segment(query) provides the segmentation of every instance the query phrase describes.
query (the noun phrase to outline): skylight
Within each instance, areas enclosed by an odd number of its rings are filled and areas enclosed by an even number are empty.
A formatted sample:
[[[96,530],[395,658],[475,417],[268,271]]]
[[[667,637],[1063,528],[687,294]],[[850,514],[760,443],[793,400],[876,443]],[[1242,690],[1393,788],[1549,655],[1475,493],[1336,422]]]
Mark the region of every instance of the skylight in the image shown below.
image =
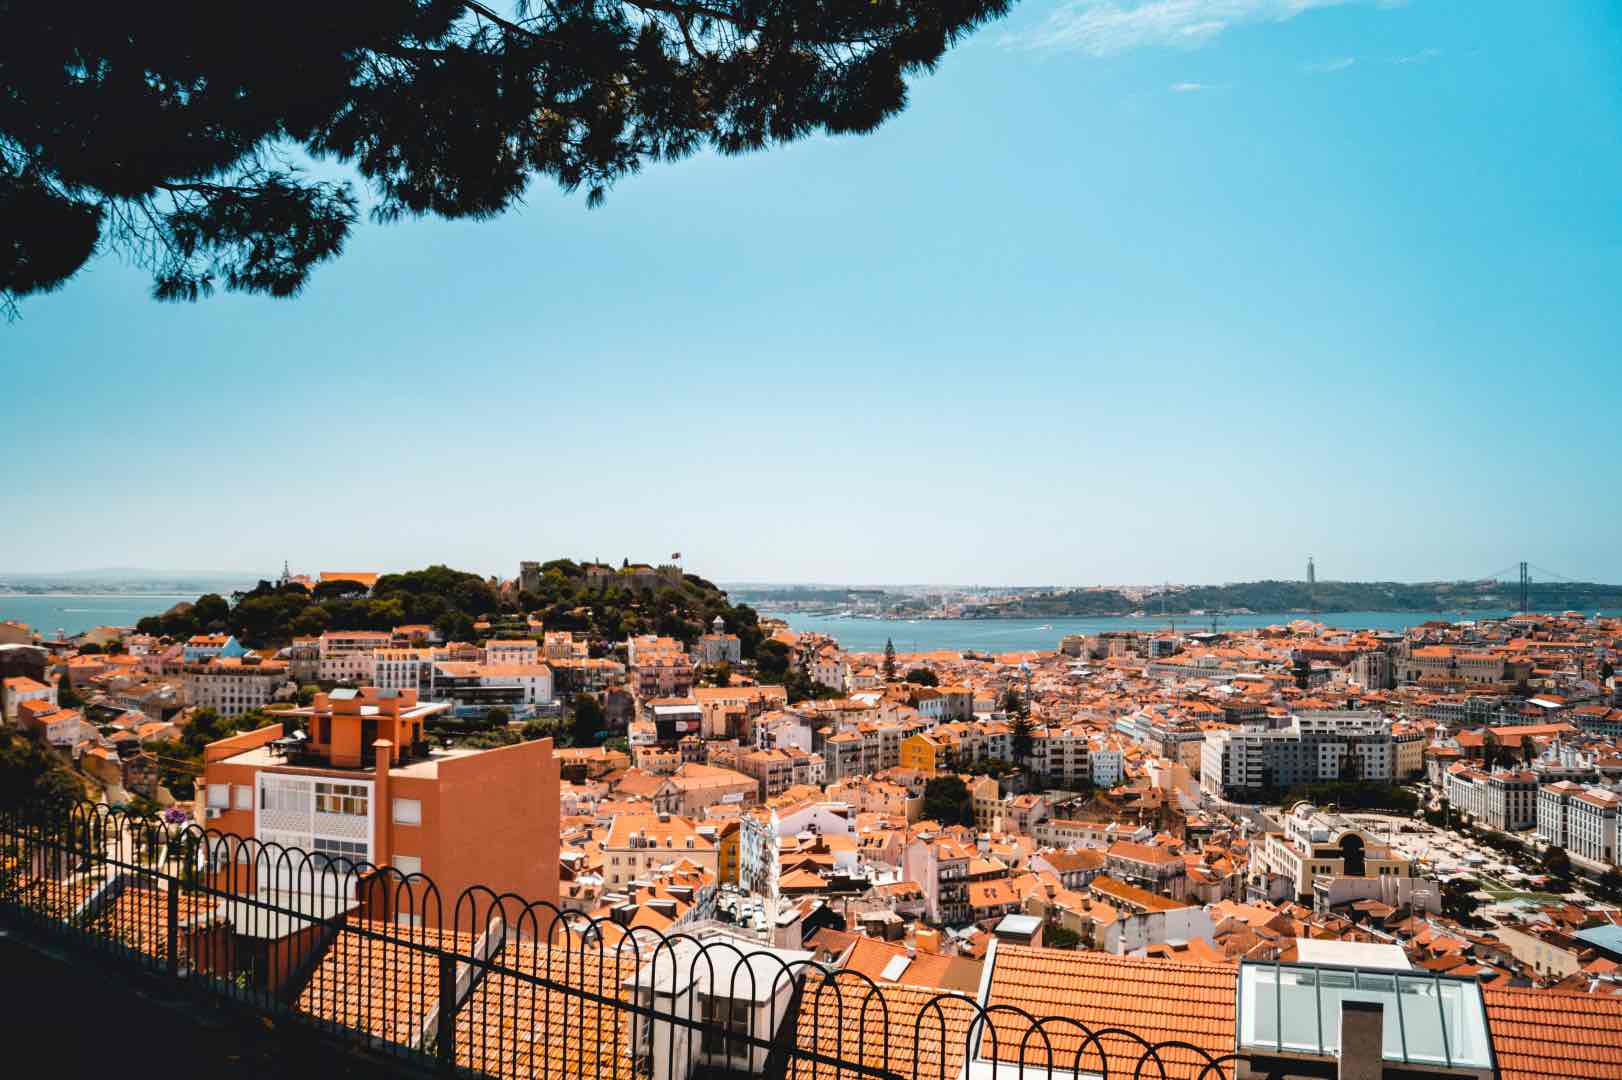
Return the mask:
[[[1384,1060],[1452,1068],[1491,1068],[1491,1056],[1480,986],[1472,979],[1357,968],[1250,962],[1241,966],[1239,990],[1239,1042],[1241,1050],[1274,1054],[1331,1057],[1340,1053],[1340,1003],[1345,1000],[1383,1003]]]

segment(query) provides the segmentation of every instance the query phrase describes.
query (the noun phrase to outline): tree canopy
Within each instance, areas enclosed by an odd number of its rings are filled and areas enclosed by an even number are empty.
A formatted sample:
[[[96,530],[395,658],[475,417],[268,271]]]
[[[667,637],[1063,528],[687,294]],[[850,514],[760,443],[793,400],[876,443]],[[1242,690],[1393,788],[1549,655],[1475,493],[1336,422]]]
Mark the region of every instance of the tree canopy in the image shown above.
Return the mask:
[[[963,779],[956,775],[948,774],[931,778],[926,781],[921,815],[926,819],[938,822],[943,825],[975,825],[973,800]]]
[[[194,300],[220,289],[285,297],[300,291],[316,265],[339,254],[362,206],[352,181],[315,177],[299,166],[299,155],[343,163],[356,171],[373,193],[372,217],[490,218],[508,208],[541,176],[597,205],[615,182],[651,161],[680,159],[704,147],[732,155],[820,133],[869,132],[906,105],[906,75],[932,69],[954,41],[1008,10],[1011,0],[554,0],[499,12],[477,0],[355,0],[338,4],[288,0],[268,19],[261,8],[184,0],[160,5],[97,5],[90,11],[34,0],[0,3],[0,39],[16,43],[0,73],[0,302],[58,288],[100,250],[115,250],[152,269],[157,299]]]
[[[636,634],[656,633],[674,637],[690,647],[719,616],[727,631],[739,637],[743,657],[752,658],[762,638],[757,613],[746,605],[731,605],[725,592],[692,573],[651,592],[612,582],[592,582],[576,564],[559,559],[545,566],[538,592],[501,593],[483,576],[440,565],[379,577],[369,593],[350,582],[341,588],[318,585],[314,593],[297,583],[278,584],[261,580],[253,589],[236,595],[234,605],[213,593],[138,622],[139,631],[177,638],[201,632],[230,632],[252,648],[284,644],[296,636],[316,636],[327,630],[389,630],[400,625],[430,625],[447,640],[474,640],[476,619],[491,619],[491,634],[529,634],[526,615],[537,615],[548,630],[573,631],[598,643],[597,656],[608,644]]]

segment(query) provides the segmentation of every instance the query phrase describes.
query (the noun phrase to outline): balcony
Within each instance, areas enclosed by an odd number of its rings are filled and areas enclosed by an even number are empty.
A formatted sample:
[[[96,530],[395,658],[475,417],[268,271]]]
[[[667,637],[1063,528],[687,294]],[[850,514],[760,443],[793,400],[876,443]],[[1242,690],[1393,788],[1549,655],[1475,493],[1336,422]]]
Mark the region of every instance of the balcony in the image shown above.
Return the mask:
[[[326,752],[315,749],[288,749],[282,755],[284,763],[290,766],[307,768],[373,770],[376,764],[376,750],[371,747],[363,747],[359,764],[334,764]],[[424,739],[400,746],[395,765],[399,766],[430,759],[432,746]]]

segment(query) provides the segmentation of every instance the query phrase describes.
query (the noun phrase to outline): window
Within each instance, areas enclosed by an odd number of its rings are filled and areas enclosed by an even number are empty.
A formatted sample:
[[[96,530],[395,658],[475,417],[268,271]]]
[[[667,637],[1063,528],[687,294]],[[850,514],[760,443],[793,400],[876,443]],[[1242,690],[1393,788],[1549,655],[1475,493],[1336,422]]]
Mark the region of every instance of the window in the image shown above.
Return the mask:
[[[234,808],[238,810],[252,810],[254,805],[254,793],[252,787],[245,785],[234,785]]]
[[[702,1009],[702,1019],[705,1025],[702,1034],[702,1048],[705,1053],[747,1054],[749,1048],[747,1043],[735,1041],[728,1036],[749,1034],[750,1003],[723,998],[704,997]]]
[[[393,803],[393,823],[401,825],[417,826],[422,823],[420,800],[400,798],[394,798]]]
[[[228,809],[231,804],[230,784],[209,784],[207,794],[207,804],[209,808],[218,809]]]
[[[315,783],[315,809],[317,813],[339,814],[364,817],[368,814],[369,789],[363,785],[335,783]]]
[[[420,857],[405,855],[395,855],[392,860],[394,868],[401,873],[406,875],[422,873],[422,862]]]
[[[330,868],[339,873],[351,873],[360,864],[368,861],[369,845],[365,842],[338,840],[322,837],[313,837],[311,845],[313,850],[310,857],[311,867],[317,869]]]

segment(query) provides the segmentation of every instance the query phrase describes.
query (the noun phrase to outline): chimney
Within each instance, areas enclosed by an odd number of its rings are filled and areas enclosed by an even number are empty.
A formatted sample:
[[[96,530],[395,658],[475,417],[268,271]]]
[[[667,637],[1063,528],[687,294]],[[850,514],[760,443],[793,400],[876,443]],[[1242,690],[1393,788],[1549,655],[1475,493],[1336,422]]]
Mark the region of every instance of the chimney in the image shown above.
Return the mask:
[[[1381,1080],[1384,1071],[1383,1040],[1383,1005],[1377,1002],[1341,1000],[1341,1015],[1340,1057],[1338,1080]]]
[[[392,802],[389,789],[389,774],[393,744],[387,739],[378,739],[372,745],[375,752],[373,805],[372,809],[374,826],[373,863],[379,868],[391,865],[390,830],[392,819]]]

